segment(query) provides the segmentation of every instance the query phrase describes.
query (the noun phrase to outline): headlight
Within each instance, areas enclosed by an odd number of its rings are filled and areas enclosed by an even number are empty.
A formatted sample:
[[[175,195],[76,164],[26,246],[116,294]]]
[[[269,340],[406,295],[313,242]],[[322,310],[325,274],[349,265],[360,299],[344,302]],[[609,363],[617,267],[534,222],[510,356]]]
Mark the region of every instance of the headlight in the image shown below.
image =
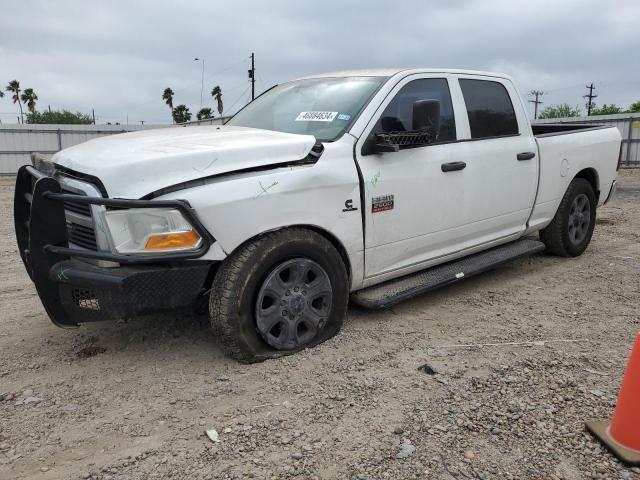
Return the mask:
[[[192,226],[177,209],[167,208],[138,208],[140,209],[109,210],[104,213],[105,220],[108,227],[112,249],[120,253],[156,253],[182,251],[196,249],[202,244],[202,239]]]

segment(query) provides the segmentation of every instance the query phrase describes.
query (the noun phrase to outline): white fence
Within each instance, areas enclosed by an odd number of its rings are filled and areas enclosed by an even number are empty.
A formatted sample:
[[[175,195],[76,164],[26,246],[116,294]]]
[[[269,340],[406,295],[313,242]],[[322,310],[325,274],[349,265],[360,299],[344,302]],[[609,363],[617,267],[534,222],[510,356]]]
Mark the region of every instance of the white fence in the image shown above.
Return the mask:
[[[222,125],[226,123],[232,116],[221,116],[223,117],[209,118],[211,119],[196,120],[184,123],[179,125],[188,126],[211,125]]]
[[[117,125],[65,125],[13,124],[11,125],[0,125],[0,175],[15,174],[20,166],[31,162],[30,158],[31,152],[38,152],[46,155],[50,155],[64,148],[84,142],[97,137],[138,130],[165,127],[156,125],[133,125],[129,126]]]
[[[172,125],[69,125],[12,124],[8,125],[0,125],[0,175],[14,175],[20,166],[31,162],[30,155],[34,152],[50,155],[62,149],[102,136],[146,129],[165,128]],[[229,117],[219,117],[214,119],[190,122],[173,126],[177,127],[223,124]]]
[[[572,123],[604,125],[616,126],[620,131],[622,138],[622,165],[626,167],[640,167],[640,113],[633,113],[629,114],[622,114],[582,117],[557,118],[551,119],[536,120],[534,123]]]

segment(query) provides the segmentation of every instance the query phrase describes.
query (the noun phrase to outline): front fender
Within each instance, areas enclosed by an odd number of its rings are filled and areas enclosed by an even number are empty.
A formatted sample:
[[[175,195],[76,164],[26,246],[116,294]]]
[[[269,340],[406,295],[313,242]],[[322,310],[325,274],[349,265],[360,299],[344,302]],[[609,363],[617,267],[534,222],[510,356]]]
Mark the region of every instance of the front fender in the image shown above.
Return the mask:
[[[322,156],[315,164],[294,166],[231,175],[213,179],[207,184],[165,195],[162,199],[185,199],[192,205],[201,221],[217,241],[203,258],[211,260],[221,260],[246,241],[265,232],[295,226],[306,225],[327,232],[338,241],[347,255],[352,269],[352,284],[358,286],[363,277],[363,234],[358,175],[352,155],[352,142],[345,141],[328,144]]]

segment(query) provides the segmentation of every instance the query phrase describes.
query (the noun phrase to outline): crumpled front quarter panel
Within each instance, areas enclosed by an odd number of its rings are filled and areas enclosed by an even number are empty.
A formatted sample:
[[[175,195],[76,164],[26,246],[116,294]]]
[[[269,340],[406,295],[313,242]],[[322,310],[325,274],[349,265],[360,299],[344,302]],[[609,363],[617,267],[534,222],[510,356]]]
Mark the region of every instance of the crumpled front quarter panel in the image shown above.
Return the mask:
[[[352,287],[360,284],[363,273],[363,235],[358,175],[353,158],[353,138],[347,135],[341,141],[326,144],[323,154],[315,164],[288,167],[231,175],[214,179],[208,184],[167,194],[162,199],[185,199],[192,205],[201,221],[217,240],[204,259],[220,260],[246,241],[262,233],[291,226],[312,226],[328,232],[340,242],[346,251],[351,265]]]

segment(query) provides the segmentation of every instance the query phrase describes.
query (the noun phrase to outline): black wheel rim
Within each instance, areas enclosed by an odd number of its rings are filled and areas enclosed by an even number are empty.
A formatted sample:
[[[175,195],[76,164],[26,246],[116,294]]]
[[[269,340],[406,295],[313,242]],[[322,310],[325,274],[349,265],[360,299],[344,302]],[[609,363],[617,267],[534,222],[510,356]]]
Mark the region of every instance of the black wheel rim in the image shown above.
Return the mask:
[[[587,195],[583,194],[579,194],[574,199],[570,208],[568,223],[568,233],[569,239],[575,246],[583,242],[587,235],[591,221],[590,215],[591,207]]]
[[[270,272],[262,284],[257,296],[255,310],[257,329],[264,340],[271,346],[279,350],[291,350],[299,348],[311,342],[326,325],[331,310],[332,292],[330,279],[324,269],[314,261],[304,258],[296,258],[280,263]]]

